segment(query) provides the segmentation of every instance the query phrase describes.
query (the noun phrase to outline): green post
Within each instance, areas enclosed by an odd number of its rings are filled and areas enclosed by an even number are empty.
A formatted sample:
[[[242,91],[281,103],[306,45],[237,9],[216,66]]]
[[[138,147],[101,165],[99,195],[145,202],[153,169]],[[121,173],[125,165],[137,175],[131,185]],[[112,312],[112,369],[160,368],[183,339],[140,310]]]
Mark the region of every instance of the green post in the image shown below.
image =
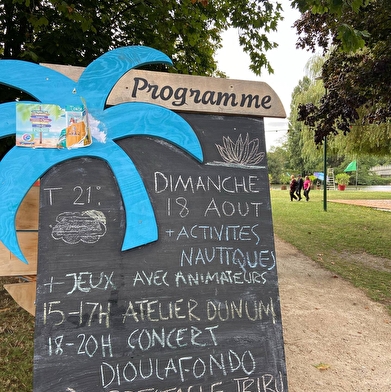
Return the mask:
[[[326,161],[327,157],[327,138],[325,135],[324,139],[324,143],[323,160],[324,181],[323,198],[323,207],[324,211],[327,211],[327,165]]]

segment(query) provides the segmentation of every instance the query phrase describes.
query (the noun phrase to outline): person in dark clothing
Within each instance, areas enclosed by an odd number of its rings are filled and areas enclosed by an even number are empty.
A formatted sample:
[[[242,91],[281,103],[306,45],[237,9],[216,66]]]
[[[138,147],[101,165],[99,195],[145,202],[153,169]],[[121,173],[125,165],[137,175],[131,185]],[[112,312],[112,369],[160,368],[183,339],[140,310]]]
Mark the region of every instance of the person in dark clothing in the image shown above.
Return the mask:
[[[295,193],[299,202],[302,199],[301,194],[301,192],[303,188],[304,182],[301,176],[302,175],[298,175],[296,188]]]
[[[290,198],[292,202],[294,198],[296,201],[297,199],[297,198],[295,194],[297,186],[297,182],[294,175],[291,175],[290,188]]]

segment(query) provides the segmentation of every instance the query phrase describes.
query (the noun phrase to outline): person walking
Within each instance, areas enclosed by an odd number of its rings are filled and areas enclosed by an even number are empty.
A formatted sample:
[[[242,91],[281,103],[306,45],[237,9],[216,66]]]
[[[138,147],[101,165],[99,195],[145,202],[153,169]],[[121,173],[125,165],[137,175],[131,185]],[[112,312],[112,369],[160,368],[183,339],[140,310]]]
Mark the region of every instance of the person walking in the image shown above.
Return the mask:
[[[301,192],[303,188],[304,183],[301,175],[298,175],[297,180],[296,190],[295,192],[298,199],[299,202],[302,198],[301,196]]]
[[[309,200],[309,194],[311,187],[311,179],[310,181],[309,176],[305,176],[304,185],[303,183],[304,195],[305,196],[307,203]]]
[[[294,198],[296,201],[297,199],[297,198],[295,194],[297,186],[297,182],[294,175],[291,175],[290,186],[290,198],[292,202]]]

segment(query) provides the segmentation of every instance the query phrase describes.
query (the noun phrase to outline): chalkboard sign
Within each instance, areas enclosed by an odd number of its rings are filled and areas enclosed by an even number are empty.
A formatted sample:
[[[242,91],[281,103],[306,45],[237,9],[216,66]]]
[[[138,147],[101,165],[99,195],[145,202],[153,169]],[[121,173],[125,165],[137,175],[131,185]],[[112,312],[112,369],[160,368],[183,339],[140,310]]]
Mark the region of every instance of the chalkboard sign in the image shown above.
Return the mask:
[[[287,384],[266,158],[263,118],[182,113],[182,117],[192,126],[202,146],[204,162],[200,163],[188,154],[161,139],[137,136],[120,140],[118,144],[133,161],[143,180],[153,207],[158,229],[158,241],[126,251],[121,251],[125,228],[124,204],[114,176],[106,162],[92,158],[78,158],[56,165],[41,179],[41,188],[34,369],[34,392],[134,392],[138,391],[225,392],[286,392]]]

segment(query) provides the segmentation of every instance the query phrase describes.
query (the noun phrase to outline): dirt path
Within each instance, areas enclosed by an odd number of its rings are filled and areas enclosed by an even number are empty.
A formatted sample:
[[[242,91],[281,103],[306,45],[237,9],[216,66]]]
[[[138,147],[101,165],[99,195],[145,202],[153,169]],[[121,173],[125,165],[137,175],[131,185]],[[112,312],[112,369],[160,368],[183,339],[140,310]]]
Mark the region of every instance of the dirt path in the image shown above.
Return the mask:
[[[383,307],[371,301],[359,290],[320,267],[314,262],[300,253],[297,249],[277,238],[276,248],[286,356],[288,375],[289,392],[381,392],[391,391],[391,318]],[[326,370],[319,370],[316,366],[323,363]]]
[[[346,204],[352,204],[354,205],[368,207],[377,209],[390,211],[391,209],[391,200],[330,200],[330,202]]]

